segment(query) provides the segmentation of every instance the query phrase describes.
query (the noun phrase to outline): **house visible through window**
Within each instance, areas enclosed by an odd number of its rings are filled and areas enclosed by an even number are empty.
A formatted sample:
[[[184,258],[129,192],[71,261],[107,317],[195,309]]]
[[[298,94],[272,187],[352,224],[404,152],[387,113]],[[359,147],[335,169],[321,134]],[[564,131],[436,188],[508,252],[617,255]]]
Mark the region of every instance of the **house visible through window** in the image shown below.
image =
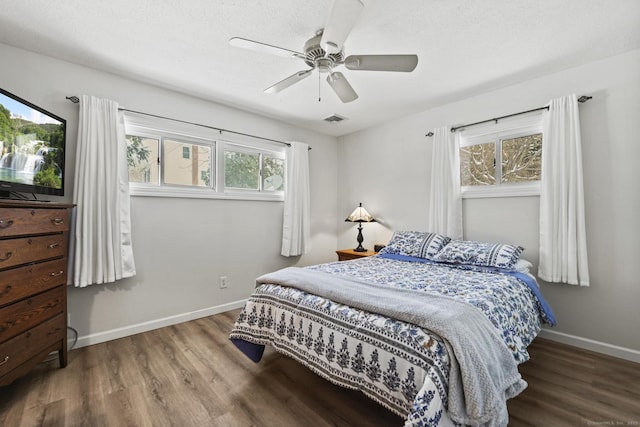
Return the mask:
[[[169,185],[182,185],[208,188],[212,187],[209,179],[202,179],[202,172],[208,177],[212,168],[212,152],[216,144],[200,144],[174,139],[162,138],[162,169],[163,183]]]
[[[470,129],[462,132],[460,140],[460,180],[464,197],[494,197],[514,195],[535,195],[539,194],[543,138],[539,116],[509,123],[497,125],[482,130]]]
[[[128,122],[126,126],[127,155],[131,195],[182,197],[250,199],[259,200],[283,200],[285,181],[285,147],[278,144],[258,141],[224,140],[208,135],[203,131],[196,132],[192,129],[171,131],[157,127]]]

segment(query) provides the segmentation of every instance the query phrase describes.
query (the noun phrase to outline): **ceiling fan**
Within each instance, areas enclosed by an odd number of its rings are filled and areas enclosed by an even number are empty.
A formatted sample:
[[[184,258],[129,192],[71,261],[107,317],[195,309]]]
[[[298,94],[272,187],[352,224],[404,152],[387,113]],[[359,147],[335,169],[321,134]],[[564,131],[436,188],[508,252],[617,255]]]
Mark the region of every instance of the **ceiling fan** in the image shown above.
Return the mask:
[[[239,37],[233,37],[228,42],[233,46],[288,57],[301,59],[311,68],[300,71],[267,88],[264,92],[270,94],[279,92],[310,76],[313,70],[318,70],[320,74],[327,74],[327,82],[343,103],[351,102],[358,98],[357,94],[341,72],[333,70],[336,66],[343,65],[350,70],[386,71],[399,72],[412,72],[418,64],[418,55],[352,55],[345,57],[344,50],[344,42],[357,20],[364,6],[360,0],[334,0],[325,27],[305,43],[303,53],[276,46]]]

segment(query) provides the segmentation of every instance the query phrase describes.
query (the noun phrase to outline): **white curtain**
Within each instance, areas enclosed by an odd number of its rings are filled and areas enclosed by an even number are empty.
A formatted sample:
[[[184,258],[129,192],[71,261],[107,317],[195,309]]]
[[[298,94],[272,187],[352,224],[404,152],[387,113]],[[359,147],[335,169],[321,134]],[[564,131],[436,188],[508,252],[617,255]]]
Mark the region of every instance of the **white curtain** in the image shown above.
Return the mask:
[[[76,204],[75,223],[72,246],[73,260],[72,278],[71,283],[77,287],[107,283],[136,275],[131,241],[130,208],[128,174],[123,114],[118,111],[118,104],[114,101],[83,95],[80,100],[79,123],[74,188],[74,203]]]
[[[576,94],[551,100],[548,111],[543,112],[543,133],[544,137],[542,155],[540,208],[540,240],[538,276],[545,281],[585,286],[589,286],[584,201],[580,125]]]
[[[286,151],[286,165],[287,175],[284,202],[283,231],[281,255],[286,256],[295,256],[306,254],[310,248],[310,202],[309,177],[308,144],[293,141]]]
[[[428,212],[428,231],[445,235],[455,239],[461,239],[463,234],[462,219],[462,200],[460,186],[459,155],[459,134],[451,131],[449,125],[434,130],[432,155],[431,176],[431,185]]]

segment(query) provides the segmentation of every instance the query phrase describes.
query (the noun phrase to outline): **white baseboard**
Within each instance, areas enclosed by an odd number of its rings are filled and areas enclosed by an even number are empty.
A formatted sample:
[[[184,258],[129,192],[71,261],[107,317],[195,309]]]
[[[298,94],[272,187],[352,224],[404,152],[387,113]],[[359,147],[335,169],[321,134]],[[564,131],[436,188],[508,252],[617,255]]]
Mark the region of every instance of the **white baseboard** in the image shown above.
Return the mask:
[[[87,335],[78,337],[76,342],[74,348],[79,348],[129,336],[136,334],[201,318],[239,308],[243,307],[247,300],[238,301],[181,314],[132,325],[107,331]]]
[[[635,362],[640,364],[640,351],[597,341],[560,332],[543,328],[539,336],[551,340],[574,346],[580,348]]]
[[[245,299],[195,311],[167,317],[98,333],[78,337],[74,348],[79,348],[129,336],[140,333],[197,319],[243,307],[247,300]],[[640,364],[640,351],[597,341],[560,332],[543,328],[540,333],[540,337],[592,351],[635,362]]]

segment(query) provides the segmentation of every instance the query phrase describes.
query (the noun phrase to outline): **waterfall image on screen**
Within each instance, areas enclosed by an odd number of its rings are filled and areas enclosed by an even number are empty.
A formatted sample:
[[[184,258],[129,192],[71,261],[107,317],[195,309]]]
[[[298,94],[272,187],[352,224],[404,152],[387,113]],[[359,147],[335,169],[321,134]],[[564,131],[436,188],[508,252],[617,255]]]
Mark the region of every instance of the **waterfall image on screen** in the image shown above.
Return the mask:
[[[66,122],[62,119],[2,90],[0,94],[0,182],[3,188],[10,188],[14,190],[54,194],[59,194],[63,187],[64,161],[64,153]]]

